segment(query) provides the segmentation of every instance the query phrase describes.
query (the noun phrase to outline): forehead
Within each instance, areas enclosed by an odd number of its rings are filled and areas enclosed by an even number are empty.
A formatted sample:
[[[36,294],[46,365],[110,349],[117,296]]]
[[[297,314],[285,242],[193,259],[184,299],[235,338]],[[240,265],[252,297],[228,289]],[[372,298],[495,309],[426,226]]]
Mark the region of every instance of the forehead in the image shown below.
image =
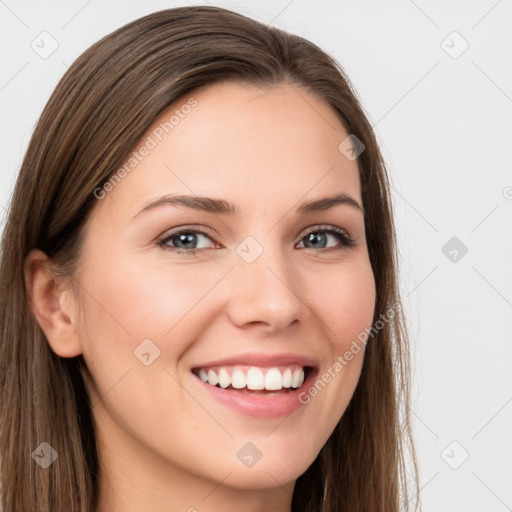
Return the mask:
[[[190,94],[179,99],[158,118],[147,133],[152,133],[171,119],[173,113],[179,114],[186,111],[171,131],[176,136],[180,136],[181,142],[194,141],[198,144],[206,145],[210,142],[216,146],[221,142],[225,145],[231,144],[233,151],[238,147],[257,148],[260,143],[270,150],[281,148],[283,154],[289,149],[304,152],[308,150],[323,150],[336,154],[340,137],[348,135],[337,114],[327,103],[296,85],[284,83],[263,87],[245,83],[223,82],[203,87]],[[185,107],[192,97],[196,104],[192,110]],[[292,151],[288,151],[288,157],[292,156]]]
[[[263,88],[248,84],[228,82],[206,86],[179,98],[161,114],[147,131],[136,150],[141,153],[144,146],[149,147],[123,180],[108,194],[106,203],[112,208],[132,207],[130,203],[140,205],[153,197],[167,193],[184,193],[223,198],[238,204],[246,204],[253,208],[264,203],[284,206],[283,199],[293,205],[302,198],[344,192],[360,198],[358,162],[348,160],[338,147],[348,134],[333,109],[317,97],[294,85],[286,84]]]

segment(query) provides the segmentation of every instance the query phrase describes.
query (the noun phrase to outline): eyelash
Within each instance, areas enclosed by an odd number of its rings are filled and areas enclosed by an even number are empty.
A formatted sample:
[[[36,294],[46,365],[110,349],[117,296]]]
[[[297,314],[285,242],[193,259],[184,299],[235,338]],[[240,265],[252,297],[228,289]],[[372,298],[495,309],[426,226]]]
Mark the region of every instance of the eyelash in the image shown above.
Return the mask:
[[[167,245],[167,242],[173,238],[183,234],[201,234],[209,238],[216,243],[211,234],[204,230],[197,228],[182,228],[165,234],[157,241],[157,245],[163,249],[172,251],[178,254],[185,254],[189,256],[193,256],[206,249],[181,249]],[[354,245],[354,240],[342,229],[331,226],[318,226],[306,232],[300,240],[299,243],[310,234],[319,232],[336,235],[341,242],[341,244],[337,246],[325,249],[320,249],[319,252],[337,252]]]

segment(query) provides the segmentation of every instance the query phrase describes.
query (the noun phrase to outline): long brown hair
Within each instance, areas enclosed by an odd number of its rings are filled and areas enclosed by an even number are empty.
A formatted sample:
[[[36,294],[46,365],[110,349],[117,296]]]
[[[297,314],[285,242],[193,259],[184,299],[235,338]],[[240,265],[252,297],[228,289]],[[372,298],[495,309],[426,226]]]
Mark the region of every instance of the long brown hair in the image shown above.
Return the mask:
[[[173,101],[197,88],[221,80],[234,80],[267,87],[286,82],[300,90],[312,93],[332,107],[349,134],[355,135],[366,147],[358,159],[368,248],[376,284],[375,323],[400,301],[397,279],[397,252],[389,183],[385,166],[371,126],[344,71],[334,59],[307,40],[221,8],[197,6],[163,10],[134,21],[109,34],[84,52],[65,73],[44,109],[29,144],[14,191],[2,239],[0,278],[1,293],[0,314],[0,440],[2,507],[7,512],[94,512],[98,497],[98,459],[93,418],[84,382],[85,363],[82,357],[61,358],[52,351],[33,314],[24,280],[24,260],[34,247],[46,253],[55,267],[71,276],[79,260],[84,227],[95,203],[94,190],[118,170],[153,122]],[[292,498],[292,512],[394,512],[413,509],[408,486],[407,447],[411,458],[415,497],[419,495],[418,472],[409,416],[410,363],[406,324],[400,310],[395,307],[395,315],[368,340],[361,376],[349,406],[313,464],[297,479]],[[32,460],[31,452],[44,441],[58,452],[58,461],[45,470]]]

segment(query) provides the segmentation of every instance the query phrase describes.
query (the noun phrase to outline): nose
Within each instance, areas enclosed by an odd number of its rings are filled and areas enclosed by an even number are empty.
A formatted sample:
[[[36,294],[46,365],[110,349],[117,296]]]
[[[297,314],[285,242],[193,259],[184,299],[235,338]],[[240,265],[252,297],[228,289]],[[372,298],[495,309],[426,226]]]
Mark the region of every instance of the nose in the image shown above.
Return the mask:
[[[230,297],[228,313],[233,324],[241,328],[259,329],[268,333],[281,331],[292,325],[303,321],[308,311],[307,307],[298,295],[300,280],[293,268],[284,261],[284,257],[278,250],[272,251],[265,247],[260,256],[250,264],[241,257],[236,256],[235,267],[230,274]]]

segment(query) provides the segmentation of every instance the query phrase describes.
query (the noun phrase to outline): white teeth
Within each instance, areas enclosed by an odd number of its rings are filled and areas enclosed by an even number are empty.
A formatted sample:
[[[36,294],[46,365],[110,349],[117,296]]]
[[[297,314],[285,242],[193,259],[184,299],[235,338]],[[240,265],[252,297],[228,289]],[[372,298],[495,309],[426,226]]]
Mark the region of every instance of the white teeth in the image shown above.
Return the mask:
[[[235,370],[232,375],[231,378],[231,384],[233,388],[240,389],[246,387],[247,380],[244,372],[240,370]]]
[[[210,384],[215,386],[218,382],[218,377],[216,373],[212,370],[211,369],[208,373],[208,380]]]
[[[224,388],[228,387],[231,383],[231,379],[229,375],[226,370],[222,368],[219,373],[219,385],[223,388]]]
[[[282,383],[283,387],[288,388],[292,387],[291,386],[292,380],[292,373],[290,369],[286,369],[284,373],[283,372]]]
[[[251,367],[247,373],[247,388],[251,390],[264,390],[264,378],[263,374],[261,370],[255,367]]]
[[[301,376],[301,372],[302,374],[302,379],[303,377],[303,370],[295,370],[293,373],[291,386],[295,388],[298,388],[300,384],[299,383]]]
[[[303,384],[305,376],[303,368],[287,368],[283,371],[276,367],[267,369],[265,374],[259,367],[249,367],[247,371],[236,367],[232,369],[231,376],[226,367],[219,367],[207,371],[201,367],[198,373],[200,379],[204,382],[214,386],[218,385],[224,389],[231,387],[235,389],[263,390],[276,391],[286,388],[298,388]]]
[[[276,368],[272,368],[266,373],[264,382],[265,386],[265,389],[270,390],[278,390],[282,389],[282,376],[280,371]]]

